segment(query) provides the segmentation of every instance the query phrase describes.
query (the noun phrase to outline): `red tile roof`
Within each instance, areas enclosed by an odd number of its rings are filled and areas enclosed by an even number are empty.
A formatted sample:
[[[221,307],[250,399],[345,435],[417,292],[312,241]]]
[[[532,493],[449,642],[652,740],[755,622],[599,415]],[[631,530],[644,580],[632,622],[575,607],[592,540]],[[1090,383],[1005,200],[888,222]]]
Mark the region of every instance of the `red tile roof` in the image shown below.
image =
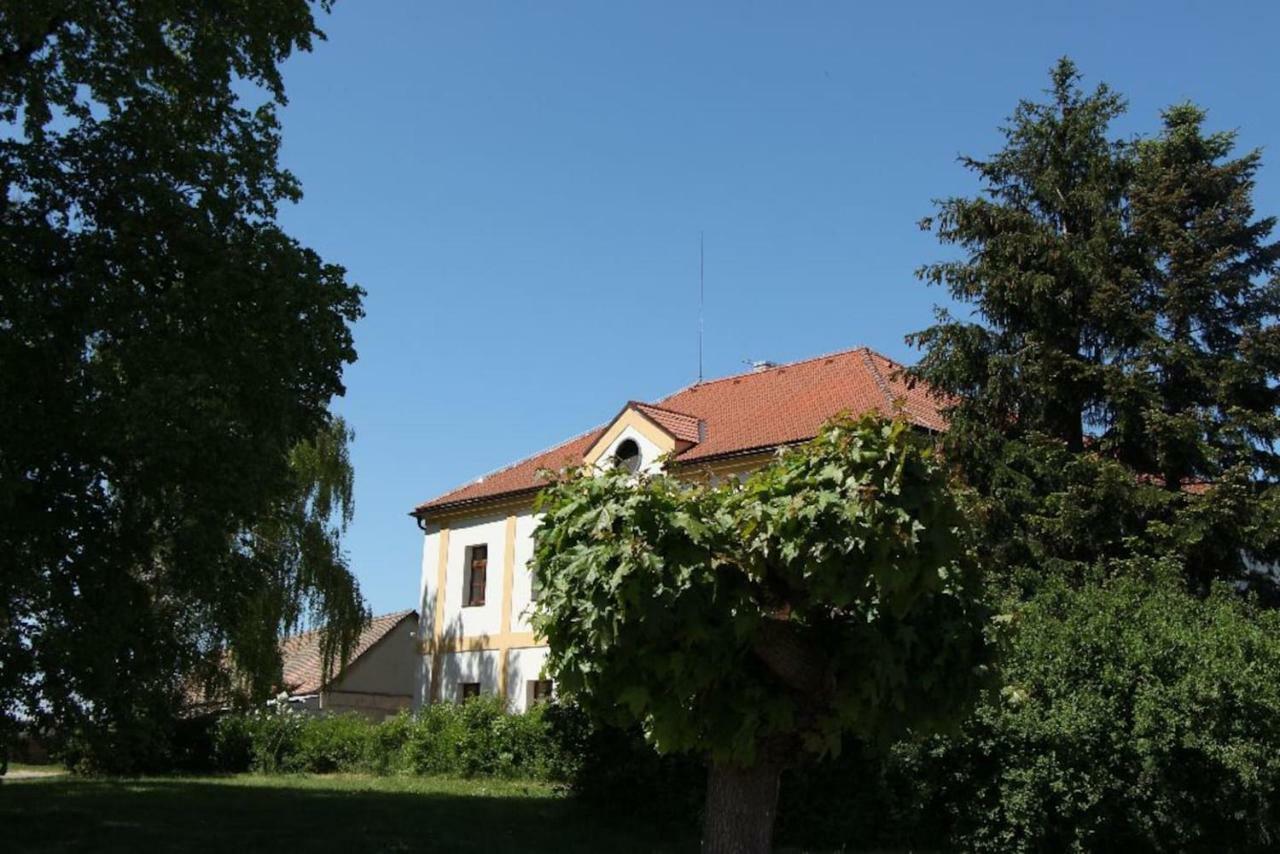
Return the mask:
[[[702,437],[701,420],[696,416],[640,402],[633,401],[630,405],[661,426],[679,441],[695,443],[699,442]]]
[[[318,693],[322,689],[323,678],[319,631],[312,631],[285,638],[281,643],[284,688],[292,695],[305,695]],[[418,616],[414,610],[407,610],[374,617],[358,638],[348,662],[348,667],[381,640],[405,619]]]
[[[692,385],[653,404],[636,402],[630,404],[682,441],[694,444],[675,454],[677,463],[705,462],[710,459],[772,448],[811,439],[826,420],[842,412],[857,415],[873,411],[889,416],[900,414],[918,426],[939,432],[947,426],[936,401],[923,386],[910,387],[901,375],[902,366],[864,347],[810,359]],[[600,427],[418,506],[415,515],[538,490],[537,471],[577,465],[606,428]]]
[[[658,402],[660,406],[689,414],[705,422],[705,439],[677,457],[681,464],[802,441],[815,437],[823,423],[842,411],[857,415],[873,411],[892,417],[900,413],[912,422],[929,429],[942,430],[946,425],[936,406],[922,388],[911,389],[897,374],[902,367],[866,347],[691,386]]]

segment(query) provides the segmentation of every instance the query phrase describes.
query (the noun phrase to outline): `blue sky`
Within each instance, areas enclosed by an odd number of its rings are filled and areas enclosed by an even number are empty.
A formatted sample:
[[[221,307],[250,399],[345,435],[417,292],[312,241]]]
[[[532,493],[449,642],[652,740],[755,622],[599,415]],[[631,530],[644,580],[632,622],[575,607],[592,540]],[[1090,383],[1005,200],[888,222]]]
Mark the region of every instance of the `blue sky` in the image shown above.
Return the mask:
[[[359,360],[345,375],[349,393],[335,405],[355,429],[356,517],[347,540],[350,558],[375,612],[415,606],[421,538],[407,511],[421,501],[610,418],[627,399],[653,399],[686,385],[697,376],[698,234],[706,240],[705,372],[711,377],[741,371],[747,359],[793,360],[865,343],[898,360],[914,361],[902,335],[927,324],[940,293],[915,281],[912,271],[942,251],[916,224],[936,197],[975,191],[973,179],[955,163],[958,153],[985,155],[999,147],[998,126],[1020,97],[1038,95],[1056,58],[1067,53],[1080,64],[1089,85],[1104,80],[1130,98],[1130,114],[1116,126],[1124,134],[1153,131],[1162,106],[1188,98],[1209,107],[1211,127],[1239,129],[1241,145],[1268,149],[1256,199],[1261,213],[1280,213],[1280,62],[1274,52],[1280,4],[1265,2],[1032,3],[518,3],[343,0],[322,23],[329,40],[287,63],[284,163],[301,178],[306,197],[281,215],[285,227],[367,289],[366,316],[355,328]]]

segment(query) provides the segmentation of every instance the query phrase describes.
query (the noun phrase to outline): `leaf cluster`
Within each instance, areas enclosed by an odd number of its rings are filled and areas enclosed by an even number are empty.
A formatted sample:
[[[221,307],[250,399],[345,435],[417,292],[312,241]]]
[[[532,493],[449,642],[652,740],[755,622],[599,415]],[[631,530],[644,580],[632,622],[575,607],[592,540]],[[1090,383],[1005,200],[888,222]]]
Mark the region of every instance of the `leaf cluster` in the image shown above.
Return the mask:
[[[620,725],[641,723],[652,741],[664,751],[706,751],[716,758],[750,762],[765,747],[820,753],[836,750],[845,731],[876,741],[947,726],[969,702],[987,662],[985,620],[956,495],[926,442],[902,422],[836,419],[811,443],[787,451],[746,479],[701,486],[664,475],[634,477],[624,472],[575,471],[547,486],[539,500],[543,518],[535,534],[534,570],[544,583],[533,622],[551,648],[548,667],[562,691],[602,719]]]

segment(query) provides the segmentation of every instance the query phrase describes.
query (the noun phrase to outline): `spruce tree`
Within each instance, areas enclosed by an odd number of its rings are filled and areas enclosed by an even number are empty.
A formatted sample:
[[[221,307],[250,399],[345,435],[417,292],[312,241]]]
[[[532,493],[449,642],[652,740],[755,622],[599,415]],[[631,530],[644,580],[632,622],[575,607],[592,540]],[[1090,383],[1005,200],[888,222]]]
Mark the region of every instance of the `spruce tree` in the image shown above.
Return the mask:
[[[1280,474],[1278,394],[1274,381],[1280,373],[1280,336],[1275,324],[1280,314],[1280,281],[1276,277],[1280,243],[1267,241],[1276,218],[1255,219],[1252,196],[1261,153],[1255,150],[1229,160],[1236,140],[1234,132],[1203,133],[1204,111],[1188,103],[1166,110],[1161,136],[1138,144],[1131,198],[1132,230],[1147,255],[1146,280],[1140,306],[1151,327],[1128,369],[1143,381],[1136,411],[1121,410],[1112,444],[1123,459],[1140,470],[1157,474],[1168,489],[1177,490],[1191,482],[1214,482],[1237,465],[1267,480]]]
[[[1053,69],[1048,101],[1020,103],[1005,131],[1006,146],[989,160],[963,159],[984,183],[981,197],[945,199],[925,226],[936,227],[941,242],[964,249],[963,257],[925,266],[918,275],[973,311],[966,319],[940,311],[936,325],[908,337],[926,352],[913,374],[946,395],[951,418],[946,451],[980,496],[988,563],[1022,589],[1047,572],[1079,575],[1137,557],[1174,558],[1200,588],[1215,578],[1251,578],[1249,563],[1275,560],[1277,397],[1280,357],[1275,321],[1280,310],[1276,244],[1266,242],[1275,221],[1255,218],[1251,200],[1258,152],[1232,160],[1233,133],[1204,134],[1204,112],[1186,104],[1166,111],[1164,132],[1151,140],[1121,141],[1109,129],[1125,103],[1105,85],[1085,94],[1075,65],[1065,58]]]

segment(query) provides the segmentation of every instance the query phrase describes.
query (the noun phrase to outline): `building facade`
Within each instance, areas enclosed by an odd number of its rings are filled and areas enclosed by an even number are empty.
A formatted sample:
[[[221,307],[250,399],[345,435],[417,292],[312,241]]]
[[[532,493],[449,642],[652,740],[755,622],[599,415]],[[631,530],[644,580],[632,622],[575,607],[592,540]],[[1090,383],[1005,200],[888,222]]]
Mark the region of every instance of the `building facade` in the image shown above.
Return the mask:
[[[542,672],[548,650],[533,633],[528,619],[537,597],[537,585],[529,570],[537,519],[532,506],[540,485],[538,472],[574,466],[623,466],[642,473],[664,470],[679,477],[715,480],[748,472],[762,465],[779,449],[812,439],[827,420],[841,413],[856,415],[868,412],[904,418],[920,428],[936,432],[945,425],[933,399],[904,380],[900,366],[866,347],[692,385],[656,403],[629,401],[609,423],[417,506],[413,512],[424,535],[419,607],[418,660],[415,705],[460,701],[474,695],[501,695],[511,710],[520,711],[552,694],[554,687]]]
[[[346,665],[325,678],[319,633],[313,631],[285,638],[281,644],[283,690],[291,707],[299,711],[333,713],[358,713],[374,720],[381,720],[413,705],[416,689],[419,614],[415,611],[408,610],[374,617],[358,637]]]

